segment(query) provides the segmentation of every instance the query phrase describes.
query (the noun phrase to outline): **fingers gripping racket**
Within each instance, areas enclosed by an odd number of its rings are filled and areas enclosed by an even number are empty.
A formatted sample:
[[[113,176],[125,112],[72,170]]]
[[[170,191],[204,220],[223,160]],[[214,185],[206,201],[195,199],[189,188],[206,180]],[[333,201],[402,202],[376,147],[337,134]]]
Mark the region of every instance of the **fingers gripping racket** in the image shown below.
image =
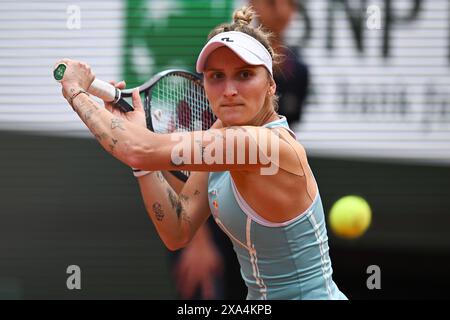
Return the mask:
[[[149,80],[139,87],[139,92],[144,94],[144,108],[146,115],[147,128],[153,132],[162,134],[178,132],[188,132],[208,129],[212,126],[216,119],[210,108],[202,83],[201,77],[196,74],[186,71],[173,69],[164,71],[157,74]],[[87,91],[105,101],[112,102],[117,107],[125,112],[134,111],[133,107],[123,98],[131,97],[134,89],[120,90],[116,88],[112,85],[99,79],[95,79]],[[67,66],[61,63],[54,71],[54,78],[58,81],[62,80]],[[186,181],[190,175],[190,171],[171,171],[171,173],[181,180]]]
[[[119,108],[125,112],[133,111],[134,109],[128,102],[124,100],[119,89],[116,88],[112,85],[104,81],[98,79],[94,79],[87,91],[91,94],[102,99],[107,102],[112,102],[115,106]],[[61,63],[54,69],[53,74],[54,78],[59,82],[62,81],[67,67],[67,64]]]

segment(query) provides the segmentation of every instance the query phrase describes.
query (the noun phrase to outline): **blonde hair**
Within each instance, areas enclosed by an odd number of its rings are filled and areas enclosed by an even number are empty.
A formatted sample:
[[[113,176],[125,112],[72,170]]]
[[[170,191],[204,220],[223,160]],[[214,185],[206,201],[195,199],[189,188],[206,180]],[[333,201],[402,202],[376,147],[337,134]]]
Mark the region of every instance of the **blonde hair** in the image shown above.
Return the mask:
[[[218,26],[210,32],[207,39],[208,41],[217,34],[230,31],[238,31],[251,36],[260,42],[267,50],[271,56],[275,68],[281,63],[282,57],[274,51],[271,45],[271,39],[273,36],[271,32],[264,30],[262,26],[252,27],[250,24],[256,16],[255,12],[251,6],[244,6],[239,9],[235,10],[233,14],[233,21],[230,23],[225,23]],[[273,106],[276,112],[278,109],[278,96],[274,94],[270,99],[269,103]],[[268,71],[267,71],[269,77],[272,81],[272,77]]]

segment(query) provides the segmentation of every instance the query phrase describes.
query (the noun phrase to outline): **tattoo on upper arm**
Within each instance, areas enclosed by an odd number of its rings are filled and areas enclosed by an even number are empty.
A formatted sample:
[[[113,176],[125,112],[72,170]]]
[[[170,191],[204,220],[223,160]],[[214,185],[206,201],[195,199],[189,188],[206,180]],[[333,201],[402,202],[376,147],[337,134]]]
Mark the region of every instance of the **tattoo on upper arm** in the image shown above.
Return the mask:
[[[172,207],[175,211],[179,219],[184,211],[183,205],[180,198],[179,200],[177,196],[171,189],[167,189],[167,191],[170,203]]]
[[[188,202],[189,198],[189,197],[184,194],[180,193],[179,195],[180,201],[187,202]]]
[[[112,118],[111,121],[111,129],[120,128],[121,130],[125,130],[125,128],[123,126],[123,120],[118,118]]]
[[[161,204],[159,202],[155,202],[152,206],[153,211],[155,214],[156,218],[158,221],[162,221],[164,217],[164,212],[163,212]]]
[[[169,198],[170,203],[173,209],[175,209],[177,207],[178,201],[176,194],[170,189],[167,189],[167,193]]]
[[[189,226],[192,231],[192,228],[191,217],[187,215],[187,214],[184,210],[181,215],[181,219],[187,223],[188,223]]]

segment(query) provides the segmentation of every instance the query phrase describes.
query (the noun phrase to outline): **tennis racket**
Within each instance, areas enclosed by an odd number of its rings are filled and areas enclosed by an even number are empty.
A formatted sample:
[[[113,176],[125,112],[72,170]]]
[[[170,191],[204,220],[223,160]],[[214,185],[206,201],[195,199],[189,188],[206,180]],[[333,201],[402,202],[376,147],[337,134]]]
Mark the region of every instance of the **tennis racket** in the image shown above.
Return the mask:
[[[159,72],[149,80],[139,87],[139,92],[144,94],[144,102],[143,104],[146,115],[147,128],[153,132],[163,134],[167,133],[200,131],[209,129],[214,123],[216,119],[210,108],[203,86],[201,77],[196,74],[182,70],[174,69]],[[175,176],[182,181],[186,181],[190,175],[190,171],[169,171]],[[131,97],[133,89],[126,89],[121,92],[122,97]]]
[[[203,86],[201,77],[196,74],[182,70],[174,69],[159,72],[149,80],[139,87],[139,92],[144,95],[144,102],[143,104],[146,115],[146,120],[147,128],[153,132],[162,134],[178,132],[189,132],[209,129],[214,123],[216,119],[209,106]],[[105,101],[113,102],[115,106],[126,112],[132,111],[133,107],[124,99],[132,96],[133,89],[120,90],[108,83],[98,79],[95,79],[87,91]],[[59,64],[54,71],[54,76],[57,81],[62,81],[65,69],[64,64]],[[186,181],[190,175],[190,171],[169,171],[175,176],[182,181]]]

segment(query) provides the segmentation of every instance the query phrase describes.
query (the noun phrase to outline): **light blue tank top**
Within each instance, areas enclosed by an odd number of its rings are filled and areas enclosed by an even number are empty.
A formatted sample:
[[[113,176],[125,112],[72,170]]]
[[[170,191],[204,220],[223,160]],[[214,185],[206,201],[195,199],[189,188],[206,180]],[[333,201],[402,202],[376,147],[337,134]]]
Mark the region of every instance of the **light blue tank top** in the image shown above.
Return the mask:
[[[213,172],[209,174],[208,193],[211,212],[217,224],[231,239],[241,267],[241,274],[248,288],[247,299],[346,299],[345,295],[341,293],[332,279],[332,268],[329,253],[328,240],[322,203],[318,192],[312,204],[306,211],[289,221],[281,223],[270,222],[261,217],[250,207],[239,193],[229,172]],[[283,116],[281,119],[268,123],[263,127],[272,128],[281,126],[286,128],[293,134],[289,128],[286,120]]]

